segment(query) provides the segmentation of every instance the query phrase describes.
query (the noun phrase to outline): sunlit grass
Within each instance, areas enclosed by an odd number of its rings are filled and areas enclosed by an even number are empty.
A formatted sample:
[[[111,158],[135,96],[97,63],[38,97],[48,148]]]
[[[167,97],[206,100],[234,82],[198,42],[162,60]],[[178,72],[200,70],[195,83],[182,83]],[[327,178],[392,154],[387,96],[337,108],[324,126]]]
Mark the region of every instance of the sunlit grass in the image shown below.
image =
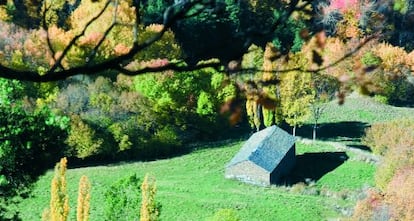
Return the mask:
[[[157,179],[158,199],[162,205],[161,218],[165,220],[204,220],[220,208],[230,208],[236,210],[238,214],[246,220],[322,220],[328,217],[337,217],[341,216],[333,205],[344,204],[343,199],[320,195],[298,194],[285,187],[257,187],[224,178],[224,166],[239,149],[242,143],[238,142],[230,145],[216,146],[206,149],[202,149],[187,155],[170,159],[150,162],[141,162],[73,169],[67,170],[68,189],[70,190],[71,220],[75,220],[75,211],[78,181],[83,174],[88,176],[92,183],[91,220],[102,220],[104,213],[104,193],[109,186],[117,180],[135,173],[142,177],[147,173],[153,174]],[[28,199],[19,205],[23,220],[39,220],[43,209],[48,206],[50,181],[53,175],[51,171],[39,179],[33,192],[33,198]],[[333,186],[330,176],[345,177],[349,170],[341,170],[333,174],[327,174],[327,181],[321,179],[320,187],[327,188]],[[301,153],[307,150],[315,151],[319,148],[313,145],[301,144],[299,148]],[[321,143],[320,151],[333,151],[334,147]],[[363,177],[359,176],[360,180],[352,181],[361,184],[372,176]],[[329,191],[339,191],[343,188],[336,186]],[[349,189],[358,189],[358,185]],[[367,173],[364,168],[362,173]]]

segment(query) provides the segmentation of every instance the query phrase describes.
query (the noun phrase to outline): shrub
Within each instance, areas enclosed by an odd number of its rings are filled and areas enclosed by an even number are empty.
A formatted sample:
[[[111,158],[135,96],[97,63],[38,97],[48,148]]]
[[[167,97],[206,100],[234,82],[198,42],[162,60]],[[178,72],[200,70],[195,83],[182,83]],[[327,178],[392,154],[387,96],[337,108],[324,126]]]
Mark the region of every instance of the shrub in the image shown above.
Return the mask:
[[[111,221],[114,220],[136,220],[139,216],[141,197],[140,199],[141,188],[141,184],[139,179],[136,175],[132,175],[118,181],[109,187],[105,194],[105,220]]]
[[[374,98],[374,100],[382,104],[387,104],[389,103],[388,99],[389,98],[383,95],[375,95]]]
[[[370,192],[367,197],[356,205],[354,217],[359,220],[414,220],[414,195],[411,190],[414,188],[414,178],[412,174],[414,171],[414,120],[399,120],[397,121],[374,124],[371,128],[366,131],[366,135],[363,140],[365,144],[371,147],[375,153],[383,155],[383,159],[377,170],[375,175],[376,185],[383,193],[374,192]]]
[[[62,158],[59,163],[56,164],[55,169],[55,173],[51,183],[51,198],[50,203],[49,214],[44,211],[43,218],[47,217],[54,221],[65,221],[68,219],[69,211],[69,200],[67,188],[66,178],[67,162],[67,158]]]
[[[151,177],[147,174],[145,177],[143,182],[141,186],[142,194],[142,198],[140,214],[140,221],[154,221],[159,220],[159,216],[160,206],[155,200],[156,188],[155,182],[155,178]]]
[[[86,176],[82,176],[79,182],[78,195],[77,215],[77,221],[88,221],[89,219],[90,200],[91,194],[91,185],[87,177]]]
[[[414,171],[414,167],[410,165],[410,167],[402,169],[397,172],[389,183],[386,189],[386,195],[385,200],[390,206],[391,214],[391,220],[414,220],[414,192],[412,191],[414,188],[414,177],[413,175]]]
[[[181,140],[179,136],[179,130],[171,126],[165,126],[165,127],[158,129],[149,141],[147,145],[144,146],[144,149],[138,151],[140,157],[150,158],[157,157],[164,157],[173,154],[179,153],[183,149],[179,149],[182,145]]]
[[[391,122],[381,123],[377,123],[373,125],[366,131],[366,135],[363,139],[363,143],[371,148],[374,153],[382,155],[383,159],[377,170],[375,177],[377,186],[381,189],[384,190],[396,171],[401,168],[414,164],[414,154],[412,150],[414,146],[414,121],[405,119]]]
[[[390,149],[384,157],[383,162],[379,166],[375,175],[376,184],[379,188],[383,190],[385,189],[397,170],[414,164],[414,158],[413,145],[399,145],[392,149]]]
[[[367,197],[362,200],[358,201],[354,209],[354,214],[353,212],[352,220],[374,220],[374,216],[376,212],[382,209],[384,204],[384,199],[383,195],[379,192],[373,189],[369,189],[367,192]]]
[[[368,145],[375,154],[385,155],[388,149],[398,146],[414,146],[414,121],[407,119],[401,119],[403,120],[392,121],[394,122],[377,123],[373,124],[370,128],[366,130],[366,134],[362,140],[363,144]]]

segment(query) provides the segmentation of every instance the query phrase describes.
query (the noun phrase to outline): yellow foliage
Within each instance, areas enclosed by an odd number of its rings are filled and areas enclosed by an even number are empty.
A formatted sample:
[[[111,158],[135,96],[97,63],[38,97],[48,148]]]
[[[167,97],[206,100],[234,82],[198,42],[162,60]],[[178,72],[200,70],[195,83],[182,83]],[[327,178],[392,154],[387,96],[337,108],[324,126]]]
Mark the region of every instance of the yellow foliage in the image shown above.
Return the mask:
[[[12,18],[8,15],[6,8],[6,6],[0,6],[0,20],[4,21],[8,21]]]
[[[159,213],[155,199],[156,191],[155,178],[150,176],[147,173],[146,175],[143,182],[141,186],[142,196],[141,206],[140,213],[140,221],[154,221],[158,220]]]
[[[314,99],[314,90],[312,84],[311,73],[296,71],[285,72],[281,77],[280,89],[281,99],[281,105],[285,121],[290,125],[294,127],[302,123],[307,120],[311,113],[310,109],[310,105]],[[301,64],[306,62],[300,53],[292,55],[290,61],[290,65]]]
[[[90,201],[91,193],[90,195],[91,189],[91,185],[87,177],[86,176],[82,176],[79,183],[78,194],[77,214],[77,221],[88,221],[89,219]]]
[[[66,142],[72,149],[72,150],[77,157],[84,158],[92,155],[101,151],[103,144],[103,139],[95,137],[95,131],[78,116],[74,114],[71,118],[71,129],[68,137]]]
[[[384,71],[389,72],[393,74],[398,74],[401,70],[401,68],[407,65],[407,60],[409,60],[408,55],[403,48],[399,47],[393,46],[387,43],[380,43],[382,44],[378,44],[375,48],[373,48],[372,52],[382,60],[381,64],[381,68],[385,69],[384,70]]]
[[[67,158],[62,158],[59,163],[55,167],[55,174],[52,180],[51,185],[51,189],[50,212],[50,217],[51,221],[65,221],[68,219],[69,211],[69,199],[67,191],[66,175],[67,165]]]

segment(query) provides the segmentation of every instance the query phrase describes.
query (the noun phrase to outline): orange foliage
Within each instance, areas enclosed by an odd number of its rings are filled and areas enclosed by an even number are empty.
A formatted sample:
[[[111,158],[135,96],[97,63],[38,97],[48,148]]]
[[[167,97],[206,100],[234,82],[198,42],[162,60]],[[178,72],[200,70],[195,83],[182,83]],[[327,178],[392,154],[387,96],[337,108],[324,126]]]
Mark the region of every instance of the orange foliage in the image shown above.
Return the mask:
[[[390,72],[392,74],[400,74],[403,67],[408,67],[407,62],[411,60],[410,59],[404,49],[400,47],[393,46],[387,43],[380,43],[382,44],[378,44],[375,48],[373,48],[372,52],[382,60],[381,64],[381,68],[386,72]]]
[[[117,44],[114,49],[114,51],[115,55],[119,56],[120,55],[127,54],[130,50],[130,48],[125,45],[121,43],[119,44]]]
[[[369,189],[367,192],[367,195],[365,199],[358,201],[354,209],[354,213],[352,217],[352,220],[374,220],[374,216],[379,210],[384,209],[384,196],[379,192],[373,189]]]
[[[398,171],[392,179],[387,187],[386,192],[386,198],[385,196],[386,202],[390,205],[391,211],[391,220],[404,220],[409,221],[414,220],[414,191],[413,193],[414,185],[414,178],[413,174],[414,172],[414,168],[413,166],[405,168]]]

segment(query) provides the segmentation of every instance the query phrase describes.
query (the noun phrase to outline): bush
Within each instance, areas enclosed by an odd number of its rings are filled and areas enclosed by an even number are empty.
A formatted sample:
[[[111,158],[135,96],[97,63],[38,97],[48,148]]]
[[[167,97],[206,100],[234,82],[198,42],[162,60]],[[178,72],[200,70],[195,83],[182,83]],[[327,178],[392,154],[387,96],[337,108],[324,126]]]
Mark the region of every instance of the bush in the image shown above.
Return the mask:
[[[383,95],[375,95],[374,98],[374,100],[382,104],[387,104],[389,103],[388,99],[389,98]]]
[[[155,221],[159,220],[160,211],[161,205],[156,201],[155,196],[157,191],[155,182],[155,178],[146,174],[143,182],[141,186],[142,194],[142,198],[140,214],[140,221]]]
[[[139,179],[136,175],[132,175],[118,181],[109,187],[105,194],[105,220],[111,221],[114,220],[134,220],[138,219],[140,213],[141,195],[141,184]]]
[[[371,148],[374,153],[382,155],[383,159],[377,170],[375,177],[377,186],[381,189],[384,190],[396,171],[401,168],[414,164],[414,154],[412,150],[414,146],[414,121],[405,119],[396,121],[383,123],[377,123],[367,130],[364,138],[363,139],[363,143]]]
[[[384,199],[383,195],[379,192],[373,189],[369,189],[367,192],[367,197],[362,200],[358,201],[354,209],[354,214],[353,212],[352,220],[358,220],[362,221],[375,220],[374,217],[375,214],[384,208]]]
[[[391,121],[393,122],[377,123],[373,124],[370,128],[366,130],[366,135],[362,140],[363,144],[371,148],[374,153],[384,156],[389,149],[399,146],[414,146],[414,121],[407,119],[401,119],[403,120]]]
[[[414,158],[413,145],[400,145],[388,151],[386,155],[384,156],[383,161],[379,166],[375,175],[376,184],[380,189],[384,190],[394,175],[399,169],[409,166],[414,165]]]
[[[391,214],[391,220],[414,220],[414,192],[412,191],[414,188],[414,177],[413,175],[414,171],[414,167],[410,165],[410,167],[402,169],[396,172],[394,176],[388,185],[386,189],[386,195],[385,200],[390,206]]]
[[[399,120],[397,121],[374,124],[371,128],[366,131],[366,135],[363,140],[365,144],[371,147],[374,152],[383,156],[382,162],[379,166],[375,175],[376,185],[382,192],[370,192],[367,197],[356,205],[355,210],[354,218],[358,220],[414,220],[414,194],[411,192],[414,187],[414,178],[412,175],[414,171],[414,120]]]

